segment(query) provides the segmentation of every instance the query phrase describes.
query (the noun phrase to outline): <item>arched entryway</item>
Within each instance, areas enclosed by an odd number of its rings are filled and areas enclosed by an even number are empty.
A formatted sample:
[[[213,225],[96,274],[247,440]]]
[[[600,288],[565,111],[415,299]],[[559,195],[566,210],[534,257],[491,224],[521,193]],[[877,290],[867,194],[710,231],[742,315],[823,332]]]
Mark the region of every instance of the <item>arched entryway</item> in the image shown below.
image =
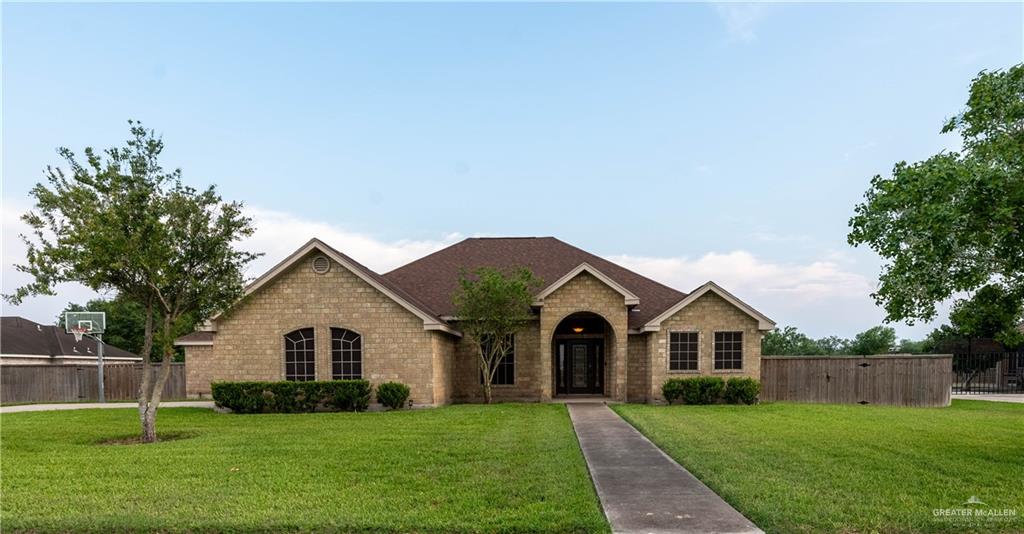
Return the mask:
[[[552,341],[553,390],[556,395],[610,395],[612,390],[608,383],[611,376],[609,351],[614,351],[614,333],[610,324],[600,315],[588,312],[577,312],[563,318],[554,330]]]

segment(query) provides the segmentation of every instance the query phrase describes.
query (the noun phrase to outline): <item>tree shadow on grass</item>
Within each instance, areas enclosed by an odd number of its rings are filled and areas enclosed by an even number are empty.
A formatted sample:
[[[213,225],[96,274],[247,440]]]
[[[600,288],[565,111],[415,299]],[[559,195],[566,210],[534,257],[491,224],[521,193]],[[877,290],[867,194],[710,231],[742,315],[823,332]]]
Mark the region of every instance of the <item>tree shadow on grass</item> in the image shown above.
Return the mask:
[[[139,435],[125,435],[112,438],[104,438],[96,441],[95,445],[141,445],[145,444]],[[157,443],[193,438],[199,435],[199,432],[187,431],[158,432],[157,439]]]

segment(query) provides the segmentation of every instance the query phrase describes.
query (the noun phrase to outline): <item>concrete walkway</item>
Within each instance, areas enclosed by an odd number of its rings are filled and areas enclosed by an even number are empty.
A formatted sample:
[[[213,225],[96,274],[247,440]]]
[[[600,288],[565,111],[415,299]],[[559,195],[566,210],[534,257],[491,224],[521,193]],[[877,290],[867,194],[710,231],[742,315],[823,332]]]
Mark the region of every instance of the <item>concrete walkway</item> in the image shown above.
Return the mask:
[[[63,403],[41,404],[31,404],[7,406],[0,407],[0,413],[4,414],[9,413],[47,411],[91,409],[139,408],[137,402],[110,402],[108,403]],[[189,407],[206,408],[214,408],[214,401],[168,401],[160,403],[159,408]]]
[[[759,533],[763,532],[662,451],[605,405],[592,403],[567,403],[569,412],[592,478],[606,515],[615,533]]]
[[[966,400],[975,400],[1001,402],[1018,403],[1024,403],[1024,394],[953,394],[951,399]]]

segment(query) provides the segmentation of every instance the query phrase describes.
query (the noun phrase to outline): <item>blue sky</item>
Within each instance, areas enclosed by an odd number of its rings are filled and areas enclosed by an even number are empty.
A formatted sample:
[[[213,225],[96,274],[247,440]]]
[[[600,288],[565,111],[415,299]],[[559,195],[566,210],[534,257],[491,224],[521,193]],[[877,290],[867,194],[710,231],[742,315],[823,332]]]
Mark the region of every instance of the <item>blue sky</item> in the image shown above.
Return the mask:
[[[869,297],[881,263],[871,252],[846,245],[846,223],[873,174],[888,172],[897,160],[916,160],[959,145],[957,138],[938,134],[942,121],[962,108],[972,75],[1023,61],[1022,4],[985,4],[279,4],[29,5],[3,3],[3,291],[25,281],[9,267],[21,258],[17,215],[29,206],[27,191],[57,159],[54,147],[110,146],[125,139],[127,118],[140,119],[164,135],[166,161],[196,185],[216,183],[226,197],[247,202],[261,229],[245,246],[265,251],[271,264],[315,233],[381,272],[467,235],[553,235],[687,291],[712,277],[781,323],[795,325],[815,336],[853,334],[879,323],[882,316]],[[67,300],[87,296],[82,288],[64,287],[59,297],[38,299],[3,311],[49,321]],[[931,327],[895,325],[902,336],[922,337]]]

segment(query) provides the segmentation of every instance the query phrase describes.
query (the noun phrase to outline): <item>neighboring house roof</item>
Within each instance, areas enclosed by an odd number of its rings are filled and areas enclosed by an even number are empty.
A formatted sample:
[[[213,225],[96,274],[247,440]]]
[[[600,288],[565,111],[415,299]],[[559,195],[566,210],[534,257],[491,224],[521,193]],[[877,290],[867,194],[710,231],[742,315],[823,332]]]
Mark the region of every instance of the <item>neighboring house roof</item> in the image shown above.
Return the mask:
[[[96,342],[88,337],[76,342],[74,336],[65,332],[62,327],[40,324],[21,317],[13,316],[0,317],[0,354],[7,357],[16,356],[40,356],[90,358],[96,358]],[[142,360],[137,355],[105,343],[104,350],[104,357]]]
[[[457,287],[462,270],[470,271],[483,266],[502,268],[520,266],[528,268],[548,287],[584,264],[598,271],[639,299],[639,306],[629,314],[629,327],[641,327],[650,319],[682,299],[686,294],[638,274],[609,261],[552,237],[524,237],[520,238],[473,238],[467,239],[384,274],[385,278],[412,292],[438,315],[443,317],[455,315],[451,296]]]

